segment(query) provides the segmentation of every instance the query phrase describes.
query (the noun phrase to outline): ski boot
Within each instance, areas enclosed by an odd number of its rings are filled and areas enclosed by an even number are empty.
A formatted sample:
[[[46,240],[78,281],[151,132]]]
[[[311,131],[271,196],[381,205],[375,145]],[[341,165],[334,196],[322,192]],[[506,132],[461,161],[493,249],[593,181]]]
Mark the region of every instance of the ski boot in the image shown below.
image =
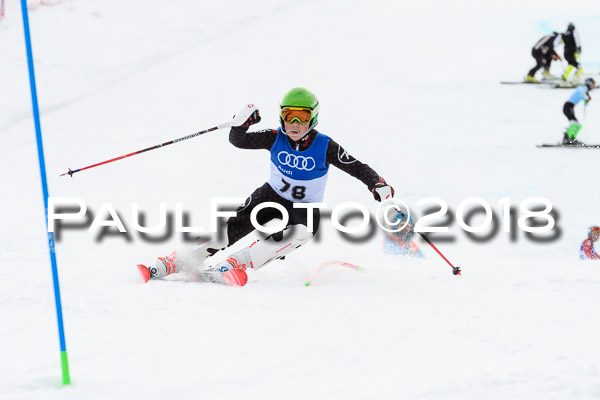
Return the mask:
[[[544,70],[543,73],[543,80],[556,80],[557,78],[557,77],[549,72],[549,70]]]
[[[579,69],[572,65],[569,65],[565,71],[564,75],[562,76],[562,80],[567,82],[571,82],[573,85],[577,85],[580,81],[581,73],[581,69]]]
[[[138,264],[137,267],[140,272],[143,282],[146,283],[151,279],[159,279],[164,277],[173,273],[179,272],[179,269],[181,269],[181,263],[178,259],[175,250],[171,255],[164,257],[159,257],[158,259],[152,266],[148,267],[142,264]]]
[[[563,139],[563,144],[566,145],[582,145],[583,143],[575,139],[582,126],[578,122],[574,121],[572,121]]]
[[[531,75],[527,75],[525,79],[525,82],[528,83],[539,83],[539,82],[536,78]]]
[[[142,276],[142,280],[146,282],[150,279],[159,279],[171,274],[186,271],[192,271],[203,263],[206,259],[210,257],[227,246],[227,239],[219,237],[205,239],[198,243],[195,247],[189,248],[185,248],[175,251],[166,257],[160,257],[152,266],[148,267],[139,263],[138,268]]]
[[[248,280],[246,269],[249,265],[247,257],[247,251],[243,251],[231,256],[226,260],[213,267],[212,266],[200,272],[201,280],[203,281],[222,284],[229,286],[244,286]]]
[[[565,146],[573,146],[575,147],[580,146],[584,146],[585,144],[574,137],[569,138],[568,133],[565,132],[562,143]]]

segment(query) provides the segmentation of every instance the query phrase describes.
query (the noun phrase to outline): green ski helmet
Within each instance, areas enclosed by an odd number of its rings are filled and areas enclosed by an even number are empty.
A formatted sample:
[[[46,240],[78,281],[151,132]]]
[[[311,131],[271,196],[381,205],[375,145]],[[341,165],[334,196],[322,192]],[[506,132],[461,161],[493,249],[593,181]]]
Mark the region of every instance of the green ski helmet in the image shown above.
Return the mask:
[[[283,109],[288,107],[309,109],[311,111],[309,124],[309,131],[316,127],[318,122],[319,102],[316,96],[310,91],[301,87],[297,87],[288,91],[283,97],[280,103],[280,122],[282,130],[285,134],[285,129],[283,115]]]

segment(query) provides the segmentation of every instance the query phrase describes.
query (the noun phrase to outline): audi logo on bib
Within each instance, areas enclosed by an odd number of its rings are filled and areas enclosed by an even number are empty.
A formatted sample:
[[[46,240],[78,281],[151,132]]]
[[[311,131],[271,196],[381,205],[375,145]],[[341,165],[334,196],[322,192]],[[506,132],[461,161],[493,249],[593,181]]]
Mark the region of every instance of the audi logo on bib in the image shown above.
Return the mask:
[[[287,166],[300,170],[310,171],[314,169],[316,165],[314,158],[310,157],[299,156],[283,151],[278,153],[277,159],[282,165]]]

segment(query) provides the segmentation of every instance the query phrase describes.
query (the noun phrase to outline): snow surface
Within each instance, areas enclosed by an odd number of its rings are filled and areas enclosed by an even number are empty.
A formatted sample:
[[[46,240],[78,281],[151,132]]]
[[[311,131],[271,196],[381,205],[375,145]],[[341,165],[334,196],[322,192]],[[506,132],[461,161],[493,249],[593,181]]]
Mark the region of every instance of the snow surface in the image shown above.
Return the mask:
[[[245,1],[69,0],[31,9],[30,20],[50,194],[57,197],[80,197],[96,212],[110,201],[131,228],[130,204],[136,201],[156,224],[160,201],[172,212],[179,201],[192,215],[193,224],[208,226],[210,197],[245,197],[268,178],[268,152],[234,149],[224,130],[79,173],[70,179],[59,174],[224,123],[247,102],[259,105],[264,120],[257,128],[276,127],[279,98],[292,86],[307,86],[321,99],[320,128],[362,161],[367,162],[396,188],[397,196],[419,212],[416,202],[431,195],[446,200],[453,211],[466,197],[482,197],[501,215],[500,199],[508,197],[516,208],[527,197],[547,197],[559,213],[560,239],[547,243],[532,242],[519,230],[514,241],[501,230],[489,241],[473,242],[454,222],[449,227],[453,242],[437,241],[439,248],[465,272],[457,278],[425,242],[426,261],[383,256],[381,233],[362,245],[343,240],[327,218],[322,221],[319,240],[251,274],[246,288],[232,288],[177,279],[140,284],[135,266],[182,246],[182,236],[151,244],[132,231],[129,240],[113,235],[100,240],[85,230],[66,230],[56,246],[73,385],[62,389],[53,291],[46,238],[20,8],[16,1],[8,0],[6,18],[0,21],[0,173],[2,185],[0,232],[0,399],[129,399],[133,398],[278,399],[600,399],[600,348],[597,331],[600,326],[600,263],[578,261],[578,250],[589,226],[599,223],[597,174],[598,151],[537,149],[534,144],[558,141],[566,123],[561,106],[571,92],[537,87],[499,85],[500,80],[520,80],[534,62],[529,49],[545,33],[562,30],[573,20],[581,33],[586,71],[600,72],[600,2],[586,0],[570,6],[559,0],[486,2],[430,0],[417,3],[382,1]],[[374,213],[377,205],[361,183],[332,167],[325,200],[331,208],[345,201],[362,202]],[[600,144],[600,107],[595,100],[588,106],[583,138]],[[307,288],[303,282],[323,262],[334,258],[365,267],[365,274],[330,265]],[[233,247],[247,246],[250,236]]]

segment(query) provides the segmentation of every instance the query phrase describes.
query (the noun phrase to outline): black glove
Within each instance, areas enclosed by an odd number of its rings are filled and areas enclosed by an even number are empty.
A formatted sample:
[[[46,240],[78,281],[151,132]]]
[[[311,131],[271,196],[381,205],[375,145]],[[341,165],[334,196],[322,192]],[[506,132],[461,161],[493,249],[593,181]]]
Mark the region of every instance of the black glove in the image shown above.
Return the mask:
[[[395,193],[393,188],[386,183],[386,182],[382,180],[374,185],[372,192],[375,200],[380,202],[388,199],[393,197]]]

